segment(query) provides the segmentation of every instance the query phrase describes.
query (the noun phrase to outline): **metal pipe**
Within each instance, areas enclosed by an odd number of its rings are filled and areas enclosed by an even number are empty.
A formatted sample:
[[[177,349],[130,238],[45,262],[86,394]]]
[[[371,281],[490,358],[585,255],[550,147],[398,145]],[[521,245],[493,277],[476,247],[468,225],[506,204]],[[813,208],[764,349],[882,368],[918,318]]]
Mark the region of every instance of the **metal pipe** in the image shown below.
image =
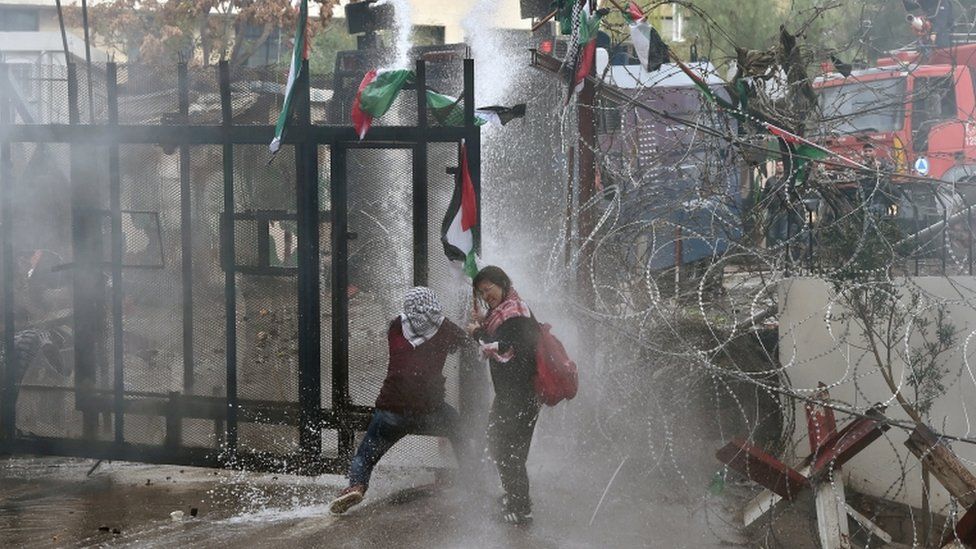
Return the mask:
[[[70,57],[67,39],[61,0],[55,0],[59,23],[61,37],[62,39],[66,65],[70,63]]]
[[[88,93],[89,113],[89,124],[95,124],[94,110],[92,73],[91,64],[90,37],[89,29],[87,5],[87,0],[82,0],[82,17],[85,45],[86,67]]]
[[[18,369],[14,337],[15,332],[14,293],[14,262],[12,243],[12,222],[11,222],[13,183],[11,143],[6,138],[0,142],[0,220],[0,242],[2,247],[3,267],[2,293],[3,297],[3,321],[4,377],[2,381],[2,408],[0,408],[0,437],[5,442],[10,442],[16,435],[16,386]],[[9,66],[3,62],[0,66],[0,125],[4,130],[12,124],[10,93],[8,88]],[[7,131],[1,131],[0,136],[5,135]]]
[[[480,129],[475,124],[474,112],[475,94],[475,83],[474,60],[469,58],[464,60],[463,67],[464,88],[463,93],[465,105],[464,113],[466,142],[465,147],[469,174],[471,178],[475,193],[477,215],[477,219],[473,233],[474,250],[479,257],[481,253],[481,222],[482,218],[481,181],[481,160]]]
[[[297,283],[298,317],[299,389],[299,443],[304,465],[309,467],[321,456],[322,442],[320,421],[321,399],[321,316],[319,232],[320,222],[319,209],[317,143],[307,140],[295,146],[296,164],[296,206],[298,241],[298,279]],[[296,83],[298,92],[295,110],[298,126],[308,128],[311,124],[310,86],[308,61],[304,60]]]
[[[332,215],[332,310],[332,408],[336,416],[342,418],[346,416],[350,406],[349,397],[349,334],[348,321],[349,317],[348,290],[348,227],[347,206],[348,198],[346,184],[347,150],[341,142],[334,142],[331,147],[330,158],[330,171],[331,175],[330,196]],[[338,431],[338,455],[341,460],[348,460],[352,456],[355,431],[343,422]]]
[[[972,210],[967,208],[967,233],[968,237],[967,248],[967,253],[968,273],[971,277],[973,274],[973,239],[972,214]]]
[[[422,138],[414,146],[412,154],[413,236],[413,247],[414,251],[413,266],[413,285],[418,286],[426,286],[428,282],[429,249],[428,244],[429,230],[428,169],[427,156],[428,148],[426,140]],[[426,78],[426,63],[419,58],[416,62],[415,73],[417,104],[418,128],[426,129],[427,125]]]
[[[225,461],[232,465],[236,462],[238,450],[238,419],[239,407],[237,390],[236,307],[236,262],[234,240],[234,183],[233,144],[231,132],[232,122],[232,110],[229,63],[223,59],[218,66],[218,79],[220,91],[223,135],[223,192],[224,196],[222,220],[225,224],[223,234],[228,235],[223,244],[224,250],[226,375],[226,386],[227,414],[225,447],[227,452]]]
[[[111,259],[113,340],[114,384],[114,418],[115,442],[121,444],[124,440],[124,343],[123,320],[123,288],[122,269],[123,255],[121,201],[121,184],[119,162],[119,146],[116,142],[109,149],[110,218],[111,228]],[[111,129],[119,125],[118,113],[118,89],[117,66],[114,62],[107,64],[107,73],[106,77],[108,108],[108,124]]]
[[[191,395],[194,390],[194,351],[193,336],[194,332],[193,311],[193,237],[190,170],[191,159],[189,146],[184,143],[179,146],[180,178],[180,220],[181,242],[182,318],[183,382],[183,392]],[[179,63],[177,67],[179,95],[178,99],[181,122],[189,123],[189,84],[187,63]]]

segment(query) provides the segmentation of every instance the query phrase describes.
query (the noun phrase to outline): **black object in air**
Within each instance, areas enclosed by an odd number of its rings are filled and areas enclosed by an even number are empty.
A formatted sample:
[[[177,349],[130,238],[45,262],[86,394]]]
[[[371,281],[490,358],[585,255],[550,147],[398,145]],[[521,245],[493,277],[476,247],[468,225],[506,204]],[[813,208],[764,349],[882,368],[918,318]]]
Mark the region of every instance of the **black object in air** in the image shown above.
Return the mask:
[[[834,55],[830,55],[830,60],[834,67],[842,76],[847,77],[851,76],[852,68],[851,64],[842,61]]]
[[[360,2],[350,3],[345,6],[345,14],[349,34],[366,33],[389,29],[395,27],[394,10],[393,4],[374,5],[378,0],[365,0]]]

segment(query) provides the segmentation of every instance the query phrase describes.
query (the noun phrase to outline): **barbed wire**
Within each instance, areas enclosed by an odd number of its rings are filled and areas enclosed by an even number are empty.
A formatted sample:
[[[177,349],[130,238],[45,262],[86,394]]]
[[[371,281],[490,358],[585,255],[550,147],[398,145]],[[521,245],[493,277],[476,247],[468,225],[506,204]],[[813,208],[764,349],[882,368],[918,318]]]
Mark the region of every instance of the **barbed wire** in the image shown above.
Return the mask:
[[[657,468],[668,466],[690,492],[696,492],[676,451],[681,412],[688,412],[696,385],[711,384],[713,406],[734,411],[736,427],[730,429],[720,417],[715,449],[737,435],[753,439],[793,463],[808,436],[794,418],[798,406],[810,405],[835,411],[846,419],[869,418],[878,405],[888,409],[884,423],[892,428],[874,450],[895,473],[877,480],[872,493],[893,501],[917,501],[913,481],[922,476],[922,464],[900,444],[919,424],[904,411],[924,409],[923,419],[945,444],[954,443],[960,462],[971,469],[976,463],[967,447],[976,443],[966,401],[951,394],[972,394],[976,379],[968,354],[976,329],[966,318],[974,311],[976,285],[952,277],[972,273],[974,227],[965,185],[906,174],[904,166],[874,165],[840,155],[823,158],[792,154],[817,165],[805,182],[788,173],[765,194],[757,184],[777,159],[792,164],[791,151],[757,154],[768,149],[755,125],[754,112],[819,136],[841,136],[866,129],[856,119],[886,113],[905,119],[905,106],[937,99],[947,86],[953,90],[966,72],[952,67],[948,81],[928,80],[914,90],[870,86],[855,73],[831,94],[823,91],[807,120],[798,120],[789,109],[789,97],[814,81],[786,82],[785,75],[774,77],[780,91],[769,85],[753,85],[749,109],[731,114],[700,97],[691,113],[677,113],[662,106],[655,77],[593,106],[598,118],[619,117],[619,127],[604,125],[592,147],[605,188],[572,213],[594,218],[593,231],[578,235],[578,245],[565,264],[558,262],[572,234],[553,244],[546,273],[553,286],[565,286],[580,266],[589,274],[588,287],[578,289],[593,296],[592,305],[574,303],[574,313],[599,332],[605,368],[643,371],[651,385],[686,386],[675,392],[655,390],[653,408],[645,411],[650,462]],[[674,2],[702,17],[705,39],[722,38],[735,47],[731,34],[692,2]],[[946,498],[931,510],[942,515],[942,535],[952,530],[959,511],[955,498]],[[865,42],[863,25],[839,52],[882,54]],[[780,419],[775,434],[753,412],[761,403]],[[891,71],[898,79],[911,75],[923,64],[900,64]],[[939,388],[936,407],[920,395],[929,381]],[[934,346],[948,329],[957,343],[937,353]],[[564,118],[563,141],[584,145]],[[890,214],[903,208],[926,210],[922,219]],[[909,504],[913,542],[922,543],[916,520]],[[644,389],[606,381],[625,394]],[[656,141],[646,147],[639,131],[651,131]],[[810,25],[825,12],[816,9],[800,26]],[[826,48],[804,44],[806,58]],[[840,480],[831,471],[828,481],[837,491]],[[626,37],[625,29],[610,28],[612,37]],[[948,328],[935,319],[948,310]],[[739,394],[744,386],[753,390],[747,401]],[[715,466],[724,476],[730,473],[716,460]],[[893,390],[878,382],[883,378],[894,383]],[[810,334],[824,334],[817,345]]]

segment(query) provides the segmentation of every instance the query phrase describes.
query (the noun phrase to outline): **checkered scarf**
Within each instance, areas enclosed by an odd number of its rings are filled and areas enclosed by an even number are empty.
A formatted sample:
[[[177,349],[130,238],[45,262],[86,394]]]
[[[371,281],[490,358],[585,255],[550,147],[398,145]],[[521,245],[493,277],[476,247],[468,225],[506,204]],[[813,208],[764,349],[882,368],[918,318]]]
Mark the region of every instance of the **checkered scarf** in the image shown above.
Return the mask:
[[[444,319],[440,305],[433,291],[426,287],[414,287],[408,291],[404,299],[403,312],[400,316],[403,334],[415,349],[435,335]]]
[[[489,335],[494,336],[499,326],[508,319],[516,317],[530,317],[531,313],[528,306],[520,297],[512,286],[504,297],[502,302],[498,304],[495,308],[489,310],[484,323],[485,330]]]

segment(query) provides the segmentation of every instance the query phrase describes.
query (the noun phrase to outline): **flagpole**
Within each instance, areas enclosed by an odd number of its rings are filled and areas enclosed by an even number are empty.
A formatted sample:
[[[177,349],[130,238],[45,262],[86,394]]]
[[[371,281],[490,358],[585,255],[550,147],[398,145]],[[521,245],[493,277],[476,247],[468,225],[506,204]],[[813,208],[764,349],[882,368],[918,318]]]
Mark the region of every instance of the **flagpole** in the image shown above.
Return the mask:
[[[552,20],[557,14],[558,10],[554,10],[539,21],[532,26],[530,32],[534,33],[546,23]]]
[[[578,152],[579,186],[577,190],[578,226],[579,241],[577,271],[577,292],[585,307],[591,308],[594,302],[590,269],[591,265],[592,246],[586,246],[595,225],[590,211],[584,210],[584,206],[589,203],[595,194],[595,136],[596,132],[593,106],[596,96],[595,77],[596,79],[595,62],[590,68],[589,74],[583,81],[583,87],[579,94],[577,103],[578,143]],[[582,9],[588,9],[592,13],[593,3],[589,3]]]

